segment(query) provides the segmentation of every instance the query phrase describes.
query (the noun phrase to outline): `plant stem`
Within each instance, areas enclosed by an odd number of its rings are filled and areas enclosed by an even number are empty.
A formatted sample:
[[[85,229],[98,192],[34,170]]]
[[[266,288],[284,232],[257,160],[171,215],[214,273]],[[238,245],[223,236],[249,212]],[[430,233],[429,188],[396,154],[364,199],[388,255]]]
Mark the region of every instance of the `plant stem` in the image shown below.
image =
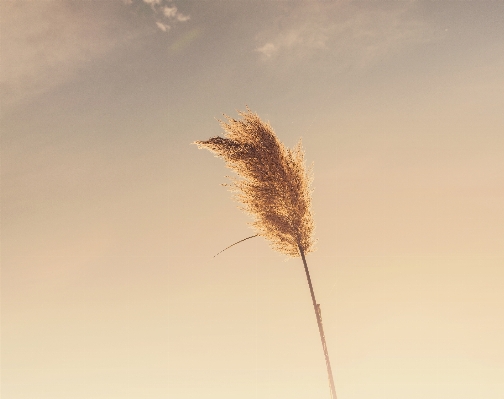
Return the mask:
[[[302,247],[298,245],[299,250],[302,258],[307,279],[310,291],[314,309],[316,316],[318,327],[323,349],[325,358],[328,376],[331,396],[331,399],[337,399],[336,394],[334,382],[327,347],[324,333],[323,328],[321,315],[320,308],[316,301],[312,284],[304,252]]]

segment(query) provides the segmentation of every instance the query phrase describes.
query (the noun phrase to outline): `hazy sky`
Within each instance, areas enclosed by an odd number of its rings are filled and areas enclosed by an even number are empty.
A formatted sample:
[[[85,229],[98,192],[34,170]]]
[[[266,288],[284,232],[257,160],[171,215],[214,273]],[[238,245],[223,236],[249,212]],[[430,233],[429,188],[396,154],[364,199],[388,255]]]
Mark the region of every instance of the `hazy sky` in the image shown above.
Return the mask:
[[[272,125],[280,139],[290,147],[302,136],[308,162],[314,162],[314,208],[318,251],[307,256],[316,295],[321,306],[338,399],[503,399],[504,386],[504,1],[225,1],[111,0],[91,1],[1,0],[1,286],[1,395],[3,399],[329,399],[325,364],[302,262],[273,252],[262,238],[247,241],[214,258],[216,252],[253,233],[224,186],[228,172],[221,160],[189,143],[220,134],[218,119],[249,107]]]

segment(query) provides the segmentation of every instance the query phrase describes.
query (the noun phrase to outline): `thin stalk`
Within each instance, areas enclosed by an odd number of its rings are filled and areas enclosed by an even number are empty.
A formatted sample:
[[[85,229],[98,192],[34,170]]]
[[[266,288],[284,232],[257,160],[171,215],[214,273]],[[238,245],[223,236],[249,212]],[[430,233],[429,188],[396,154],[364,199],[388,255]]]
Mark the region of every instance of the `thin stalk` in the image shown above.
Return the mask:
[[[304,252],[302,247],[298,244],[299,251],[301,255],[303,262],[306,275],[309,287],[317,322],[320,336],[324,353],[328,376],[331,396],[331,399],[337,399],[336,394],[332,371],[323,328],[320,308],[316,301],[312,284]]]

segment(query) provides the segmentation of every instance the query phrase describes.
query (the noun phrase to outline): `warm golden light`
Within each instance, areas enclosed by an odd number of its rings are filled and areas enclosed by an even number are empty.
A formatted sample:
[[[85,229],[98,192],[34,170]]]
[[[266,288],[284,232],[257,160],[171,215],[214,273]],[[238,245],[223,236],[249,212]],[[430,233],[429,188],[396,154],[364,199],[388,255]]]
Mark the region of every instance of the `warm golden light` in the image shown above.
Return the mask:
[[[248,219],[219,184],[227,182],[222,163],[187,143],[220,134],[215,118],[245,104],[273,126],[285,149],[293,149],[300,137],[315,174],[310,214],[316,222],[317,249],[306,257],[312,283],[321,312],[338,399],[504,399],[504,316],[504,132],[504,34],[501,2],[416,1],[412,2],[282,2],[165,0],[55,1],[0,1],[1,193],[1,398],[6,399],[329,399],[327,372],[302,260],[274,252],[262,238],[249,239],[213,258],[218,251],[251,234]]]

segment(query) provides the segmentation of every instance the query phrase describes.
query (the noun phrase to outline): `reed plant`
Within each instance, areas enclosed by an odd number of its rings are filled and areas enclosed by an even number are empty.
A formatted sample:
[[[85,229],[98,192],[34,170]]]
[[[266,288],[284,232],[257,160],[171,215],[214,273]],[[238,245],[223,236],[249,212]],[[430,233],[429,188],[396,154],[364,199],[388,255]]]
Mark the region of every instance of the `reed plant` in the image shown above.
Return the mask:
[[[239,177],[230,177],[231,183],[227,184],[244,211],[250,214],[253,219],[251,224],[257,234],[250,237],[261,236],[267,239],[273,249],[291,257],[301,257],[310,291],[325,358],[329,382],[331,398],[336,399],[334,382],[322,322],[320,306],[316,301],[309,271],[305,255],[314,250],[314,223],[311,208],[311,185],[313,178],[313,170],[306,168],[301,139],[293,149],[286,148],[280,141],[269,124],[262,121],[259,116],[248,109],[244,112],[238,112],[242,119],[238,120],[225,116],[227,121],[219,121],[224,131],[224,137],[217,136],[204,141],[195,141],[197,146],[211,151],[226,162],[227,167],[233,170]]]

